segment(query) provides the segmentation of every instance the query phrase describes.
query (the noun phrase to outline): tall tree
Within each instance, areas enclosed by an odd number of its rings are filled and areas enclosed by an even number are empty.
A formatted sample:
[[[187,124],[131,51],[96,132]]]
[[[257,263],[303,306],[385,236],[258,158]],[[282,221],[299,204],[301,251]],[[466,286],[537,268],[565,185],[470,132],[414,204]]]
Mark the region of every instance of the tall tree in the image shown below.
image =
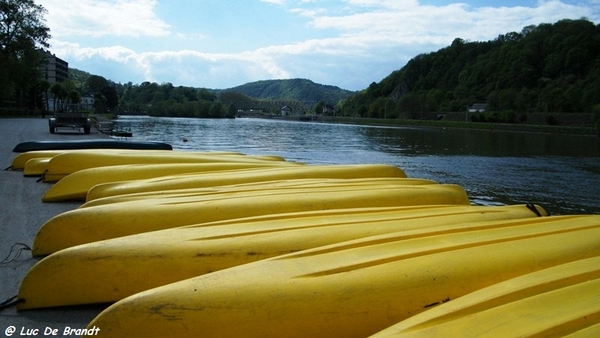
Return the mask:
[[[84,85],[87,90],[88,90],[90,94],[95,94],[100,91],[105,87],[109,86],[108,82],[104,77],[96,75],[90,75],[86,80]]]
[[[110,110],[113,109],[118,106],[119,102],[118,94],[115,89],[115,88],[109,85],[102,88],[99,92],[105,97],[106,101],[106,108]]]
[[[68,99],[69,92],[62,83],[54,83],[50,88],[50,90],[54,97],[54,105],[53,109],[56,110],[63,110],[64,108],[64,101],[67,97]],[[59,101],[57,105],[57,100]]]
[[[70,101],[72,105],[72,109],[76,111],[77,109],[78,104],[80,103],[82,98],[80,93],[76,90],[71,90],[68,92],[68,96]]]
[[[40,5],[36,4],[31,0],[0,0],[0,76],[4,79],[0,83],[0,100],[18,100],[18,96],[28,92],[40,79],[38,68],[43,58],[36,50],[49,47],[47,40],[50,39],[49,28],[45,26],[44,17],[47,11]]]

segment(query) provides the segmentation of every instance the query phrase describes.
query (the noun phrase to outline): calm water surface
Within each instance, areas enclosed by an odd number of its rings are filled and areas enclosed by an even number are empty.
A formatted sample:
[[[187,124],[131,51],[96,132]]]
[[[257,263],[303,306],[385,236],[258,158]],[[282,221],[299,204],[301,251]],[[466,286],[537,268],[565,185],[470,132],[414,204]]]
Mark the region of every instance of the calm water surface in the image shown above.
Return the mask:
[[[253,119],[218,120],[138,117],[122,116],[116,121],[119,127],[132,130],[134,140],[169,142],[175,149],[200,151],[207,150],[239,151],[247,154],[278,155],[290,160],[313,164],[336,164],[381,163],[395,165],[403,169],[409,177],[432,179],[440,183],[460,184],[467,192],[473,204],[495,205],[525,203],[537,203],[553,214],[600,213],[600,138],[538,134],[427,128],[398,128]]]

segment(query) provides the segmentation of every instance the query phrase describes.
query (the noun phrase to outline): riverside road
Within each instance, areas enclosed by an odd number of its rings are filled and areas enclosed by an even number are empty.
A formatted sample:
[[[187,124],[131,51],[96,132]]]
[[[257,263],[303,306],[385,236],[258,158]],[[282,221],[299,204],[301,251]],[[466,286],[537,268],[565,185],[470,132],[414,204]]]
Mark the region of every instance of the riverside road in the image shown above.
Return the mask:
[[[49,186],[33,177],[24,177],[22,171],[2,170],[0,174],[0,259],[0,303],[17,295],[22,280],[27,272],[39,259],[31,257],[31,252],[23,249],[31,245],[40,226],[55,215],[77,208],[82,203],[42,203],[41,198]],[[107,306],[96,306],[74,307],[19,311],[13,305],[0,310],[0,332],[6,336],[77,336],[97,314]],[[17,153],[11,152],[15,145],[22,142],[40,140],[72,140],[106,138],[107,137],[94,129],[88,134],[68,130],[53,134],[49,133],[48,120],[39,118],[2,118],[0,122],[0,163],[3,169],[9,167]]]

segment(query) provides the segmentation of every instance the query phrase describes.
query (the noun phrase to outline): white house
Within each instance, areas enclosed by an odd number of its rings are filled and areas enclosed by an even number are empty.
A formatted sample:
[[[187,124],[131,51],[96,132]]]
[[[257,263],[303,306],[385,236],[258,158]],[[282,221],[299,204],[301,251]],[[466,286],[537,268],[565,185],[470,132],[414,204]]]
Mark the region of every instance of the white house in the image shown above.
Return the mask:
[[[81,97],[81,101],[79,104],[79,108],[83,110],[93,111],[94,98],[92,95],[88,94],[87,94]]]
[[[468,108],[468,112],[470,113],[485,112],[487,108],[487,104],[483,103],[476,103],[474,104]]]
[[[281,115],[284,116],[288,116],[292,114],[292,110],[291,107],[290,107],[286,105],[287,106],[282,107],[281,110]]]

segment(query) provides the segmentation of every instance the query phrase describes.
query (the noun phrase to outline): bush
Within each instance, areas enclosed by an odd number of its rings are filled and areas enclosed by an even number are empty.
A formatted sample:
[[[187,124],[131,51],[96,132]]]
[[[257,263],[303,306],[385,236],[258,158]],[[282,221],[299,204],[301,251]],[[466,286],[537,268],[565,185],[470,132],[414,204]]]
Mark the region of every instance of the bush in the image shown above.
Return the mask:
[[[525,123],[527,120],[527,115],[526,113],[522,113],[519,117],[519,122],[521,123]]]
[[[478,112],[476,113],[475,113],[470,116],[470,120],[473,122],[486,122],[486,118],[483,113]]]
[[[0,108],[0,117],[23,117],[28,115],[25,109],[19,108]],[[32,117],[35,113],[31,111],[29,111],[29,115]]]
[[[511,110],[505,112],[503,112],[502,117],[503,122],[506,123],[515,123],[517,120],[517,115],[515,111]]]
[[[559,122],[554,115],[548,114],[547,114],[545,118],[547,124],[550,125],[558,125],[559,123]]]

